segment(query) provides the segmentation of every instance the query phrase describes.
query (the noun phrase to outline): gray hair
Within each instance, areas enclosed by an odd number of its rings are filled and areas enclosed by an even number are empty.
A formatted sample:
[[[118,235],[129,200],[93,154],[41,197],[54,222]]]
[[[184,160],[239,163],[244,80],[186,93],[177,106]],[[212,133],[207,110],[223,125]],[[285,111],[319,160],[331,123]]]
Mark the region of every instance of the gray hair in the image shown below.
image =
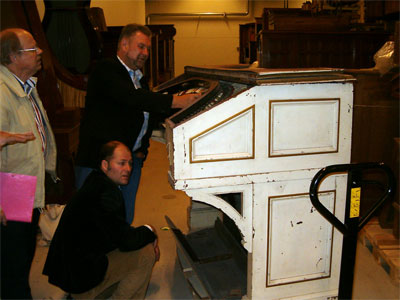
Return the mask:
[[[150,29],[146,26],[138,24],[132,23],[133,24],[128,24],[125,26],[123,28],[121,32],[119,37],[118,44],[118,46],[123,38],[132,36],[134,34],[139,31],[149,37],[151,37],[152,33]]]

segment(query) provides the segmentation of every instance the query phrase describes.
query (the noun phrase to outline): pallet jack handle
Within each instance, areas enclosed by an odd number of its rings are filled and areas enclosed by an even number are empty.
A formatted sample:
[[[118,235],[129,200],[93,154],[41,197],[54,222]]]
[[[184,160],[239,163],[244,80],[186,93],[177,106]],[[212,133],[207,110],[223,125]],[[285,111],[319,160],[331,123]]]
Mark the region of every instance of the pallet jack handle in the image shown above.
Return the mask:
[[[309,194],[312,204],[320,214],[338,230],[343,234],[342,256],[339,283],[339,288],[338,299],[351,299],[354,275],[354,270],[357,242],[357,234],[362,228],[371,218],[376,210],[382,206],[395,192],[395,178],[391,169],[383,163],[359,163],[355,164],[343,164],[327,166],[319,171],[311,181]],[[347,173],[347,189],[345,215],[343,223],[320,202],[318,198],[318,189],[320,184],[324,178],[335,173]],[[385,191],[379,200],[375,202],[365,215],[360,217],[360,208],[361,190],[362,186],[368,184],[378,184],[385,187]],[[386,175],[386,184],[363,180],[361,172],[376,170]]]

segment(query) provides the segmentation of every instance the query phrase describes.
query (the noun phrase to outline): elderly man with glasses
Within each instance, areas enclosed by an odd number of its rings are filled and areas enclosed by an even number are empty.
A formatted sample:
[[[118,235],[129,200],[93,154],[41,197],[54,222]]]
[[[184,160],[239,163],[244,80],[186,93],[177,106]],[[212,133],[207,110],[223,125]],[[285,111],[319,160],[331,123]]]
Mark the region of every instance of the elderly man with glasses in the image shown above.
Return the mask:
[[[36,246],[36,232],[41,208],[45,206],[45,171],[49,172],[52,177],[56,179],[56,149],[54,136],[47,116],[36,89],[36,78],[32,77],[35,73],[41,69],[41,58],[42,50],[37,46],[36,42],[30,33],[22,29],[14,28],[0,31],[0,57],[1,61],[0,70],[0,131],[8,135],[22,134],[27,136],[18,142],[13,139],[2,147],[0,151],[1,156],[0,167],[1,172],[12,173],[35,176],[37,181],[31,223],[12,220],[7,214],[7,211],[2,211],[0,206],[1,236],[1,299],[32,299],[29,283],[29,273]],[[4,201],[13,199],[2,199]]]

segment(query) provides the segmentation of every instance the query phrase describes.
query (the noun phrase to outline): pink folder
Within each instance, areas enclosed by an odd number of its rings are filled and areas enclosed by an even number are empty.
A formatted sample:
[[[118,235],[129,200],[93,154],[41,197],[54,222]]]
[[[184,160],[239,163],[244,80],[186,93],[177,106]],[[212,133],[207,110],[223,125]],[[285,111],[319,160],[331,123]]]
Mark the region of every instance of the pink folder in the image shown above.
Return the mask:
[[[7,220],[26,222],[31,223],[33,206],[35,195],[37,177],[33,176],[18,174],[0,172],[0,205],[5,215]]]

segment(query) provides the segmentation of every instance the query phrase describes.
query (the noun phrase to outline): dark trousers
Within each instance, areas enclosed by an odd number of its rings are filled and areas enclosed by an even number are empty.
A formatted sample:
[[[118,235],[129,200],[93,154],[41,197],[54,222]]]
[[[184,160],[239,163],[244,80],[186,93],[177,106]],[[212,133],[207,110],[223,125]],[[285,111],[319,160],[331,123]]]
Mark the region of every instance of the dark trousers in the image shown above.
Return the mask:
[[[29,274],[36,247],[36,236],[38,227],[38,223],[40,214],[39,209],[34,209],[31,223],[8,221],[6,226],[1,225],[1,262],[0,260],[1,268],[1,299],[32,299],[31,290],[29,284]]]

